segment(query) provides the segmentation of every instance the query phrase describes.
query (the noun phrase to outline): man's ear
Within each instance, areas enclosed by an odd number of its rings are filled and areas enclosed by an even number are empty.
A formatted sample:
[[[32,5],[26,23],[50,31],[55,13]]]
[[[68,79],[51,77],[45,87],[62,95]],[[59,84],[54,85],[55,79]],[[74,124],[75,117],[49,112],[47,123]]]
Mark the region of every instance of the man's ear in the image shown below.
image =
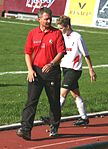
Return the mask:
[[[69,29],[70,27],[68,24],[66,28]]]
[[[35,19],[39,22],[40,20],[40,18]]]

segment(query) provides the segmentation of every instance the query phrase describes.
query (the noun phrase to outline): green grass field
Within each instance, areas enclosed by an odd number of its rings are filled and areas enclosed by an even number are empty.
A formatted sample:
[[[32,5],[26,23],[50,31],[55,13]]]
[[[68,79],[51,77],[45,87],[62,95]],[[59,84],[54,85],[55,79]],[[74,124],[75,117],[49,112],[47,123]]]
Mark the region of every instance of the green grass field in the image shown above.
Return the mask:
[[[2,72],[10,72],[23,71],[27,71],[25,63],[24,54],[24,47],[26,38],[29,30],[37,26],[37,22],[29,22],[16,20],[4,19],[0,19],[0,125],[2,125],[20,122],[22,110],[26,101],[27,95],[27,83],[26,78],[27,74],[26,73],[18,74],[12,73],[14,74],[2,74]],[[97,76],[97,81],[92,83],[90,81],[88,70],[89,69],[84,69],[83,72],[82,76],[79,82],[81,94],[84,99],[87,108],[87,112],[90,113],[94,112],[107,111],[108,109],[108,67],[98,67],[100,68],[95,68],[95,69]],[[81,33],[86,43],[89,50],[89,52],[91,56],[92,62],[94,66],[99,65],[108,65],[108,30],[102,29],[83,27],[74,26],[73,29],[77,31],[80,30],[79,32]],[[39,103],[37,112],[36,119],[40,119],[41,114],[42,115],[48,115],[49,106],[44,90],[43,90]],[[62,110],[62,116],[69,116],[78,114],[75,104],[72,98],[69,93],[65,106]],[[85,60],[84,62],[84,66],[86,66]]]

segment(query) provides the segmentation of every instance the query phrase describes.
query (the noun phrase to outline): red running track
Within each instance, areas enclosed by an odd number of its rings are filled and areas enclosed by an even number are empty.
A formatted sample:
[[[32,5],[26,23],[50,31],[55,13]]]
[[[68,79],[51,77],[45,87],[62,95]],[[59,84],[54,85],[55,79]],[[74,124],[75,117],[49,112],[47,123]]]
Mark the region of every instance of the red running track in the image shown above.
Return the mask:
[[[59,129],[59,135],[57,138],[53,138],[49,137],[48,131],[47,133],[46,130],[49,127],[46,125],[35,126],[32,131],[32,139],[31,141],[27,141],[16,135],[16,130],[8,130],[0,131],[0,149],[63,149],[72,148],[77,146],[95,143],[108,141],[108,116],[106,116],[102,117],[90,118],[90,124],[86,127],[82,127],[84,126],[79,127],[73,126],[73,121],[61,122]]]

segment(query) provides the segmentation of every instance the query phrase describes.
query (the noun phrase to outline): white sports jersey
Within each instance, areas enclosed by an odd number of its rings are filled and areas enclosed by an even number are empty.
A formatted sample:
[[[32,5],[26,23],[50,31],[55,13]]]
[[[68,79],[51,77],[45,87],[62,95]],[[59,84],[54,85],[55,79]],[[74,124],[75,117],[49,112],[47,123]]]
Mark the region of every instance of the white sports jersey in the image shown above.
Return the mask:
[[[66,68],[70,68],[76,70],[82,70],[82,56],[84,56],[84,57],[89,55],[88,51],[84,42],[80,34],[76,32],[73,31],[68,37],[66,34],[63,35],[65,40],[66,50],[67,54],[62,58],[60,66]]]

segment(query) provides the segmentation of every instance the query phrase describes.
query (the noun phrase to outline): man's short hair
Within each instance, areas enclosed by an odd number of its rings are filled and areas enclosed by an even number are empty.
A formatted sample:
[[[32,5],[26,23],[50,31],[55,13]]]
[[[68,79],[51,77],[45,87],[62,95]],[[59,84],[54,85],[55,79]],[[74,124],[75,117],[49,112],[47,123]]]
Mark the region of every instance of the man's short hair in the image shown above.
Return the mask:
[[[59,17],[56,22],[58,26],[58,24],[65,26],[64,27],[68,26],[67,25],[71,26],[71,19],[67,16],[63,15]]]
[[[50,15],[51,16],[52,16],[52,12],[50,8],[44,7],[39,10],[37,16],[38,14],[38,18],[40,18],[44,12],[45,13],[46,13]]]

